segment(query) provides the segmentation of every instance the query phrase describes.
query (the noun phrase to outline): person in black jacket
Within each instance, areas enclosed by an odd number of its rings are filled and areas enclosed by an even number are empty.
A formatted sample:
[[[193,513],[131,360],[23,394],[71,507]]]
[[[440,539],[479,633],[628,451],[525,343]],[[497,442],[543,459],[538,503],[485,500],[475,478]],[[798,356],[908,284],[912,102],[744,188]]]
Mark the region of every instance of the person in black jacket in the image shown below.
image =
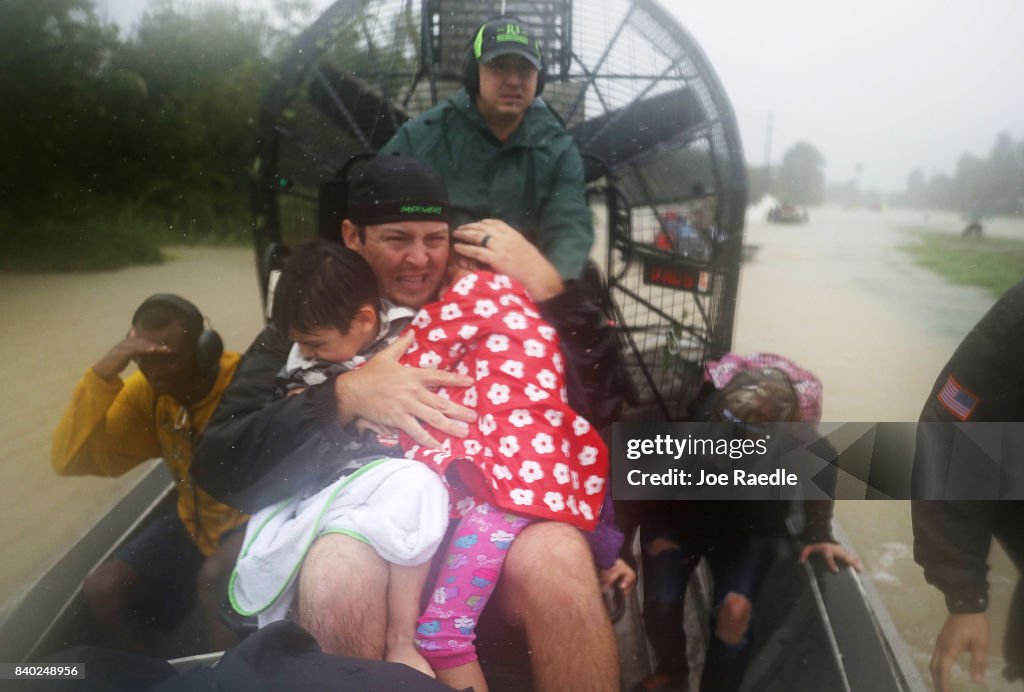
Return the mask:
[[[983,678],[989,644],[987,558],[993,537],[999,540],[1017,567],[1024,573],[1024,501],[952,501],[917,498],[912,504],[915,560],[923,567],[926,580],[944,593],[949,614],[937,637],[930,667],[936,690],[949,692],[949,669],[960,652],[969,651],[972,676],[976,682]],[[938,423],[1024,421],[1024,280],[1007,291],[962,341],[938,377],[922,412],[919,425],[914,465],[914,498],[947,497],[943,485],[949,477],[955,427]],[[1006,676],[1011,680],[1024,675],[1024,582],[1018,580],[1005,639]]]
[[[274,383],[291,347],[287,338],[270,325],[254,340],[197,449],[191,472],[201,487],[227,503],[252,510],[264,507],[333,472],[307,463],[305,446],[323,429],[342,450],[361,455],[363,440],[349,424],[356,418],[403,430],[421,444],[438,446],[419,421],[450,435],[465,437],[474,413],[434,393],[434,388],[470,386],[472,377],[399,365],[396,360],[409,344],[404,338],[377,353],[360,369],[332,377],[292,397],[277,398]],[[534,679],[541,689],[617,689],[618,664],[613,633],[602,604],[596,573],[578,567],[590,562],[589,549],[577,529],[552,522],[542,522],[527,528],[511,548],[497,600],[516,603],[515,614],[531,642]],[[374,270],[382,295],[391,302],[417,309],[436,297],[448,259],[450,236],[446,218],[447,196],[437,175],[424,165],[404,156],[378,157],[354,174],[342,234],[345,244],[363,256]],[[599,310],[571,283],[563,283],[554,267],[520,234],[500,221],[486,220],[455,231],[456,251],[519,280],[557,331],[565,349],[570,405],[598,426],[612,421],[619,410],[614,373],[618,366],[618,340]],[[379,659],[384,649],[386,566],[368,546],[338,533],[317,538],[298,576],[298,621],[313,633],[325,651]]]

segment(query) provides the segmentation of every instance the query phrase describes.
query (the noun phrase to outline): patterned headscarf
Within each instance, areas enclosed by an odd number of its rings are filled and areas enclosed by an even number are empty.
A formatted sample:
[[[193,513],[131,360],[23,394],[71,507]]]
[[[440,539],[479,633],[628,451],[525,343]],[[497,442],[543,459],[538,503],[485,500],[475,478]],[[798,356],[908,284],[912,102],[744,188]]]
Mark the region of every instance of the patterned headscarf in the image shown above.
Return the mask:
[[[799,366],[792,361],[776,354],[757,352],[746,356],[730,352],[717,361],[709,361],[705,367],[704,380],[713,384],[715,388],[721,390],[731,381],[736,374],[745,370],[760,368],[774,368],[780,370],[789,378],[797,395],[801,421],[816,423],[820,421],[822,412],[823,387],[820,379],[813,373]]]

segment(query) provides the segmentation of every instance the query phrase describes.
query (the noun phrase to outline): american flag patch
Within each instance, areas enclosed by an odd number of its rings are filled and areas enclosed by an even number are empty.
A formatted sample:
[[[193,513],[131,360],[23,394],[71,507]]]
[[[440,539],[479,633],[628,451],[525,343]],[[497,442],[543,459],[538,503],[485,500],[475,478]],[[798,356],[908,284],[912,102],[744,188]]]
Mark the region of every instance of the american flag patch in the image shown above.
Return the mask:
[[[953,376],[949,375],[945,384],[938,394],[938,401],[953,415],[961,421],[967,420],[979,402],[979,398],[962,387]]]

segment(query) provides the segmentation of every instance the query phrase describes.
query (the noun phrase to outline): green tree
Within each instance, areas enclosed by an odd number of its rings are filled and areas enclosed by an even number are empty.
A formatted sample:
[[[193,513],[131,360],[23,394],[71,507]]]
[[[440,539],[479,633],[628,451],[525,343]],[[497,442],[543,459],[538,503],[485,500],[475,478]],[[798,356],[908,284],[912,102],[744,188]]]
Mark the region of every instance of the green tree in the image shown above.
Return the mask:
[[[170,226],[189,235],[207,236],[225,225],[246,225],[248,214],[248,175],[256,133],[256,113],[272,76],[271,62],[266,55],[270,34],[263,15],[243,12],[232,6],[207,5],[192,13],[182,12],[168,2],[145,14],[133,39],[122,48],[116,63],[126,72],[138,75],[146,90],[145,114],[134,124],[141,136],[133,165],[145,181],[140,192],[141,203],[162,213]]]
[[[998,136],[989,156],[988,165],[987,185],[983,191],[981,204],[988,213],[1011,215],[1021,213],[1022,194],[1021,181],[1024,170],[1024,162],[1020,159],[1017,147],[1008,133],[1003,132]]]
[[[971,154],[963,154],[958,160],[953,180],[954,186],[954,208],[969,216],[981,216],[985,210],[985,191],[990,182],[988,169],[985,161]]]
[[[778,195],[785,200],[795,204],[808,205],[820,204],[823,200],[825,180],[823,170],[825,163],[824,157],[812,144],[805,142],[798,142],[785,153],[778,175],[777,184]]]
[[[987,159],[965,153],[958,160],[954,176],[936,175],[924,185],[924,175],[916,169],[908,179],[905,201],[911,205],[956,210],[968,216],[977,217],[988,215],[1018,215],[1024,212],[1024,142],[1015,142],[1008,133],[999,133]]]
[[[269,53],[283,34],[271,34],[262,16],[227,5],[208,5],[187,12],[166,1],[145,15],[136,34],[122,42],[115,27],[101,23],[90,0],[6,0],[0,3],[0,118],[0,239],[4,244],[0,265],[30,268],[99,268],[159,258],[157,243],[167,241],[167,227],[174,227],[176,239],[204,237],[226,230],[243,233],[249,223],[248,182],[259,103],[273,75]]]
[[[0,4],[0,103],[5,104],[0,110],[0,205],[21,227],[41,212],[51,213],[56,207],[70,213],[105,187],[100,157],[113,125],[106,103],[121,84],[110,78],[110,60],[117,46],[117,29],[100,24],[89,0],[6,0]]]

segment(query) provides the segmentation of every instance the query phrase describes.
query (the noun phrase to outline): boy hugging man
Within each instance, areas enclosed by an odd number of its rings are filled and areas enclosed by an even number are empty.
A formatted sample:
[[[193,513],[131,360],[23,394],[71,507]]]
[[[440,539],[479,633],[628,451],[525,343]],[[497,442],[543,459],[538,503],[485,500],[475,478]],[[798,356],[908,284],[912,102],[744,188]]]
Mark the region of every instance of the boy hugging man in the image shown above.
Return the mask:
[[[473,646],[475,624],[497,582],[506,553],[522,529],[539,519],[568,522],[585,531],[600,567],[621,577],[624,564],[616,559],[621,538],[606,515],[598,525],[606,490],[608,455],[599,434],[566,403],[563,356],[554,329],[544,321],[520,285],[503,275],[452,267],[441,300],[424,307],[411,322],[417,338],[398,359],[403,364],[454,370],[475,376],[475,384],[466,390],[438,393],[477,410],[479,423],[466,439],[448,438],[431,429],[443,442],[440,450],[424,448],[402,433],[396,438],[400,448],[380,449],[393,434],[368,443],[375,453],[401,454],[418,461],[365,457],[368,464],[307,500],[290,501],[257,514],[252,526],[272,525],[271,534],[256,528],[236,571],[233,596],[259,592],[261,600],[273,593],[255,572],[268,565],[268,546],[289,544],[292,556],[273,569],[290,573],[295,564],[295,536],[322,533],[326,528],[308,515],[334,515],[338,497],[351,496],[361,518],[357,529],[350,519],[329,527],[368,541],[389,564],[386,659],[409,664],[458,688],[487,689]],[[317,241],[298,248],[278,284],[274,315],[276,327],[295,341],[281,376],[282,390],[295,392],[365,362],[370,345],[394,341],[411,311],[386,305],[381,312],[371,270],[357,253],[330,242]],[[417,618],[430,557],[450,514],[438,501],[449,498],[459,522],[446,550],[446,558],[426,612]],[[273,620],[288,606],[277,602],[263,606]],[[365,475],[389,480],[363,487]],[[337,453],[325,439],[318,454]],[[392,508],[416,509],[391,518]],[[395,525],[383,533],[372,522]],[[386,544],[398,534],[399,547]],[[394,483],[392,475],[413,481]],[[251,598],[243,606],[252,613]],[[402,548],[415,545],[415,554]]]

